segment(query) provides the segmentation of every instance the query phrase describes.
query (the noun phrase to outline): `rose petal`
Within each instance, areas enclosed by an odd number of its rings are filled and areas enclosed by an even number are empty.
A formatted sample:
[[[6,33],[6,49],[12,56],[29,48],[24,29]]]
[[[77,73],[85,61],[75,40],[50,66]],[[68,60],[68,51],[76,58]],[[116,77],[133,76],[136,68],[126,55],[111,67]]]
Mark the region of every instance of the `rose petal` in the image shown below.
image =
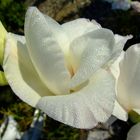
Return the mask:
[[[130,129],[130,130],[127,135],[127,140],[139,140],[140,138],[140,123],[139,123],[135,125]]]
[[[91,21],[87,19],[81,18],[75,20],[62,24],[62,26],[64,30],[68,36],[70,40],[70,42],[71,42],[78,37],[87,33],[94,30],[101,28],[100,24],[99,24],[95,21],[93,20]]]
[[[125,43],[134,36],[131,35],[123,36],[116,34],[115,34],[114,38],[115,36],[115,42],[114,53],[115,53],[119,54],[115,56],[121,55],[120,54],[121,51],[122,53]]]
[[[21,39],[20,40],[15,40],[12,36],[14,35],[8,34],[6,44],[5,54],[4,59],[3,66],[5,74],[6,77],[11,87],[17,96],[27,103],[31,105],[31,106],[35,106],[39,99],[44,96],[49,95],[53,95],[42,82],[34,68],[34,67],[31,61],[26,47],[24,43],[23,43],[25,39],[22,39],[25,37],[17,37]],[[22,40],[23,40],[23,42],[19,41]]]
[[[43,14],[42,14],[35,8],[29,8],[29,9],[26,16],[25,23],[25,35],[27,43],[28,50],[31,57],[33,63],[36,69],[44,83],[47,85],[50,90],[56,94],[63,94],[63,93],[67,94],[69,93],[69,89],[68,85],[70,78],[70,74],[66,67],[66,65],[63,52],[62,51],[59,43],[56,37],[55,32],[53,32],[55,29],[55,25],[53,30],[53,27],[51,24],[50,20],[46,20],[46,19]],[[60,41],[64,39],[62,37]]]
[[[120,69],[119,65],[122,60],[123,60],[125,53],[123,50],[120,55],[109,68],[110,68],[111,73],[112,73],[116,80],[116,84],[120,73]]]
[[[127,121],[128,117],[128,114],[123,108],[116,100],[115,103],[114,109],[112,114],[118,118],[119,119],[125,121]]]
[[[113,110],[114,104],[115,95],[114,82],[114,78],[109,73],[104,70],[99,70],[90,81],[88,85],[82,89],[69,95],[62,96],[44,97],[40,99],[37,105],[37,107],[41,109],[43,111],[49,116],[53,118],[54,119],[74,127],[81,128],[86,128],[86,129],[94,127],[99,122],[105,122],[110,116]]]
[[[140,101],[139,103],[140,95],[140,85],[139,87],[140,79],[140,48],[140,44],[138,44],[131,46],[126,52],[124,58],[120,64],[120,74],[118,80],[117,92],[118,100],[123,106],[126,110],[130,110],[134,108],[140,108]]]
[[[49,28],[50,29],[49,32],[50,30],[53,34],[53,35],[57,41],[57,42],[61,48],[64,53],[64,55],[68,55],[69,51],[69,44],[70,46],[69,37],[68,39],[67,35],[64,30],[62,26],[53,19],[50,17],[46,15],[41,14],[43,15],[41,16],[45,16],[44,17],[46,21],[46,25],[47,24],[45,28]],[[34,10],[36,9],[32,7]]]
[[[82,36],[78,38],[73,41],[70,47],[73,56],[73,60],[75,60],[74,64],[75,71],[76,71],[74,76],[72,78],[70,87],[73,88],[81,84],[92,76],[94,72],[95,72],[101,67],[108,62],[108,61],[111,57],[114,45],[114,37],[113,33],[109,30],[105,29],[99,29],[94,31],[93,31]]]
[[[109,71],[111,72],[115,79],[115,85],[116,97],[117,99],[117,90],[118,78],[120,73],[120,69],[119,65],[120,63],[124,58],[125,53],[123,50],[120,55],[114,62],[114,63],[109,66]],[[123,116],[122,120],[124,118]],[[111,61],[111,63],[112,63],[112,62]],[[120,116],[120,115],[119,114],[119,116]],[[119,117],[119,119],[120,119],[120,118]]]
[[[115,39],[115,43],[113,53],[111,59],[110,59],[108,64],[105,66],[109,67],[113,67],[111,66],[116,60],[117,62],[117,60],[120,56],[121,53],[123,53],[124,46],[127,41],[128,40],[132,38],[133,36],[132,35],[122,36],[117,34],[116,33],[114,37]]]

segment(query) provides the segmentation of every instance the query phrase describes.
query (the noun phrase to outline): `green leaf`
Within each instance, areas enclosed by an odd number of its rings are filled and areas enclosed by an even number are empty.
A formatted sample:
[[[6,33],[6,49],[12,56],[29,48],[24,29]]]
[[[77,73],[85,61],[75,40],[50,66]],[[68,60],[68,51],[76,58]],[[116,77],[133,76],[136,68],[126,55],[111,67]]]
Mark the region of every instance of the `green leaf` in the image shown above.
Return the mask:
[[[4,55],[5,41],[6,36],[7,32],[1,22],[0,20],[0,65],[2,65]]]
[[[0,71],[0,86],[4,86],[9,84],[8,83],[6,79],[3,71]]]
[[[136,112],[132,110],[129,112],[129,118],[133,123],[137,123],[140,122],[140,115]]]

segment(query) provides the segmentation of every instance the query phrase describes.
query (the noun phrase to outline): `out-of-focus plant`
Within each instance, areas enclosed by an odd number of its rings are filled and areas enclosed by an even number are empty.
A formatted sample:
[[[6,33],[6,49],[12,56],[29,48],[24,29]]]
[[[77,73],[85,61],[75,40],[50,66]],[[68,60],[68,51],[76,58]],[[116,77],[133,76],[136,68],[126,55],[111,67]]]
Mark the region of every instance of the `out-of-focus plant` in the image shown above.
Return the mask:
[[[1,22],[0,23],[0,65],[2,65],[3,61],[4,54],[5,42],[7,32]]]
[[[25,7],[24,3],[22,2],[24,1],[12,0],[0,0],[0,19],[8,31],[9,30],[15,32],[22,32],[22,30],[24,23]],[[1,23],[0,21],[0,65],[2,65],[3,59],[4,49],[5,43],[5,39],[6,33],[7,33],[5,29]],[[4,73],[1,71],[0,72],[0,86],[6,85],[8,84],[5,77]],[[2,68],[0,68],[1,70],[2,70]]]
[[[20,132],[18,130],[18,126],[17,128],[18,125],[16,121],[14,120],[13,116],[8,116],[5,120],[0,127],[0,139],[3,140],[14,140],[22,138],[21,137]]]
[[[41,130],[43,130],[44,122],[46,118],[46,115],[43,113],[36,109],[34,112],[33,120],[31,124],[29,129],[23,134],[22,139],[23,140],[39,140],[41,137],[43,131]]]
[[[14,140],[18,139],[27,140],[39,140],[42,135],[41,133],[44,131],[42,131],[44,124],[44,120],[46,119],[46,115],[43,113],[39,112],[39,110],[35,110],[32,122],[29,128],[29,129],[24,132],[19,131],[19,126],[16,120],[15,121],[15,116],[10,115],[6,117],[5,121],[4,121],[0,127],[0,136],[1,140]]]
[[[9,84],[8,83],[6,79],[3,71],[0,71],[0,86],[4,86]]]
[[[25,5],[23,0],[0,0],[0,19],[8,31],[17,32],[21,32],[23,31],[24,19],[26,9],[26,5]]]
[[[0,68],[3,62],[4,55],[5,43],[6,36],[7,32],[3,26],[1,22],[0,23]],[[0,70],[0,86],[3,86],[8,84],[3,71]]]
[[[112,3],[112,9],[114,10],[118,9],[119,11],[119,9],[124,10],[128,10],[132,7],[135,11],[139,13],[140,11],[140,2],[139,1],[125,0],[104,0],[111,3]]]
[[[128,10],[131,6],[131,0],[104,0],[107,1],[111,3],[112,3],[112,9],[117,9]]]
[[[134,111],[134,110],[130,110],[132,111],[129,111],[129,116],[130,120],[134,123],[139,123],[140,121],[140,114]]]

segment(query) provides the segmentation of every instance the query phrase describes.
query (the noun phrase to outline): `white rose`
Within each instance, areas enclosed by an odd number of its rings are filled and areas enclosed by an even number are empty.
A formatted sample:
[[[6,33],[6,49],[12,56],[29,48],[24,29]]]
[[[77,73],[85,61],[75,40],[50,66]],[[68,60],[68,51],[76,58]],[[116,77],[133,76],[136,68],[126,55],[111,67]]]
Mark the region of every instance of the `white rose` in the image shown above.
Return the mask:
[[[119,38],[113,34],[110,30],[102,28],[98,23],[84,19],[79,19],[60,25],[55,21],[49,17],[40,13],[36,8],[32,7],[27,11],[25,22],[25,38],[8,33],[6,42],[6,46],[3,66],[7,80],[15,93],[18,96],[24,101],[32,106],[40,109],[46,113],[46,114],[54,119],[74,127],[81,128],[91,128],[97,125],[98,122],[105,122],[110,116],[114,107],[115,93],[115,82],[113,77],[106,69],[110,62],[114,60],[119,55],[123,48],[125,43],[130,37]]]
[[[133,110],[139,114],[140,114],[140,44],[137,44],[132,46],[124,53],[123,53],[113,65],[111,68],[112,73],[113,73],[116,78],[116,89],[117,99],[116,104],[114,109],[113,114],[120,119],[126,121],[128,118],[128,113]]]

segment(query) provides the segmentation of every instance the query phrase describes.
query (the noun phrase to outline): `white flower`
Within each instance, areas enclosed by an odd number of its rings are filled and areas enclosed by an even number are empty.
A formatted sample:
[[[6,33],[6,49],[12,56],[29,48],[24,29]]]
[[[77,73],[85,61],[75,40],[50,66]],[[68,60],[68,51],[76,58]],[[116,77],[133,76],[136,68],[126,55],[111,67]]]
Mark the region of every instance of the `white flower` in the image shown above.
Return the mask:
[[[140,44],[137,44],[132,46],[118,58],[120,59],[116,61],[111,68],[112,73],[113,73],[116,78],[116,86],[117,98],[118,104],[116,101],[116,105],[113,114],[119,118],[119,119],[124,120],[126,121],[128,117],[128,113],[133,110],[140,114]]]
[[[127,140],[140,140],[140,123],[139,123],[135,125],[129,130],[129,131],[127,135]]]
[[[115,97],[114,79],[110,73],[106,70],[108,63],[116,58],[122,50],[125,43],[129,37],[126,37],[119,40],[117,34],[114,38],[114,34],[108,29],[101,28],[101,26],[94,21],[89,21],[85,19],[79,19],[60,25],[48,16],[41,14],[36,8],[32,7],[27,12],[25,22],[25,38],[13,35],[9,33],[7,37],[4,61],[3,66],[7,80],[15,93],[18,96],[24,101],[32,106],[40,109],[54,119],[77,128],[92,128],[99,122],[105,122],[110,116],[113,109]]]

